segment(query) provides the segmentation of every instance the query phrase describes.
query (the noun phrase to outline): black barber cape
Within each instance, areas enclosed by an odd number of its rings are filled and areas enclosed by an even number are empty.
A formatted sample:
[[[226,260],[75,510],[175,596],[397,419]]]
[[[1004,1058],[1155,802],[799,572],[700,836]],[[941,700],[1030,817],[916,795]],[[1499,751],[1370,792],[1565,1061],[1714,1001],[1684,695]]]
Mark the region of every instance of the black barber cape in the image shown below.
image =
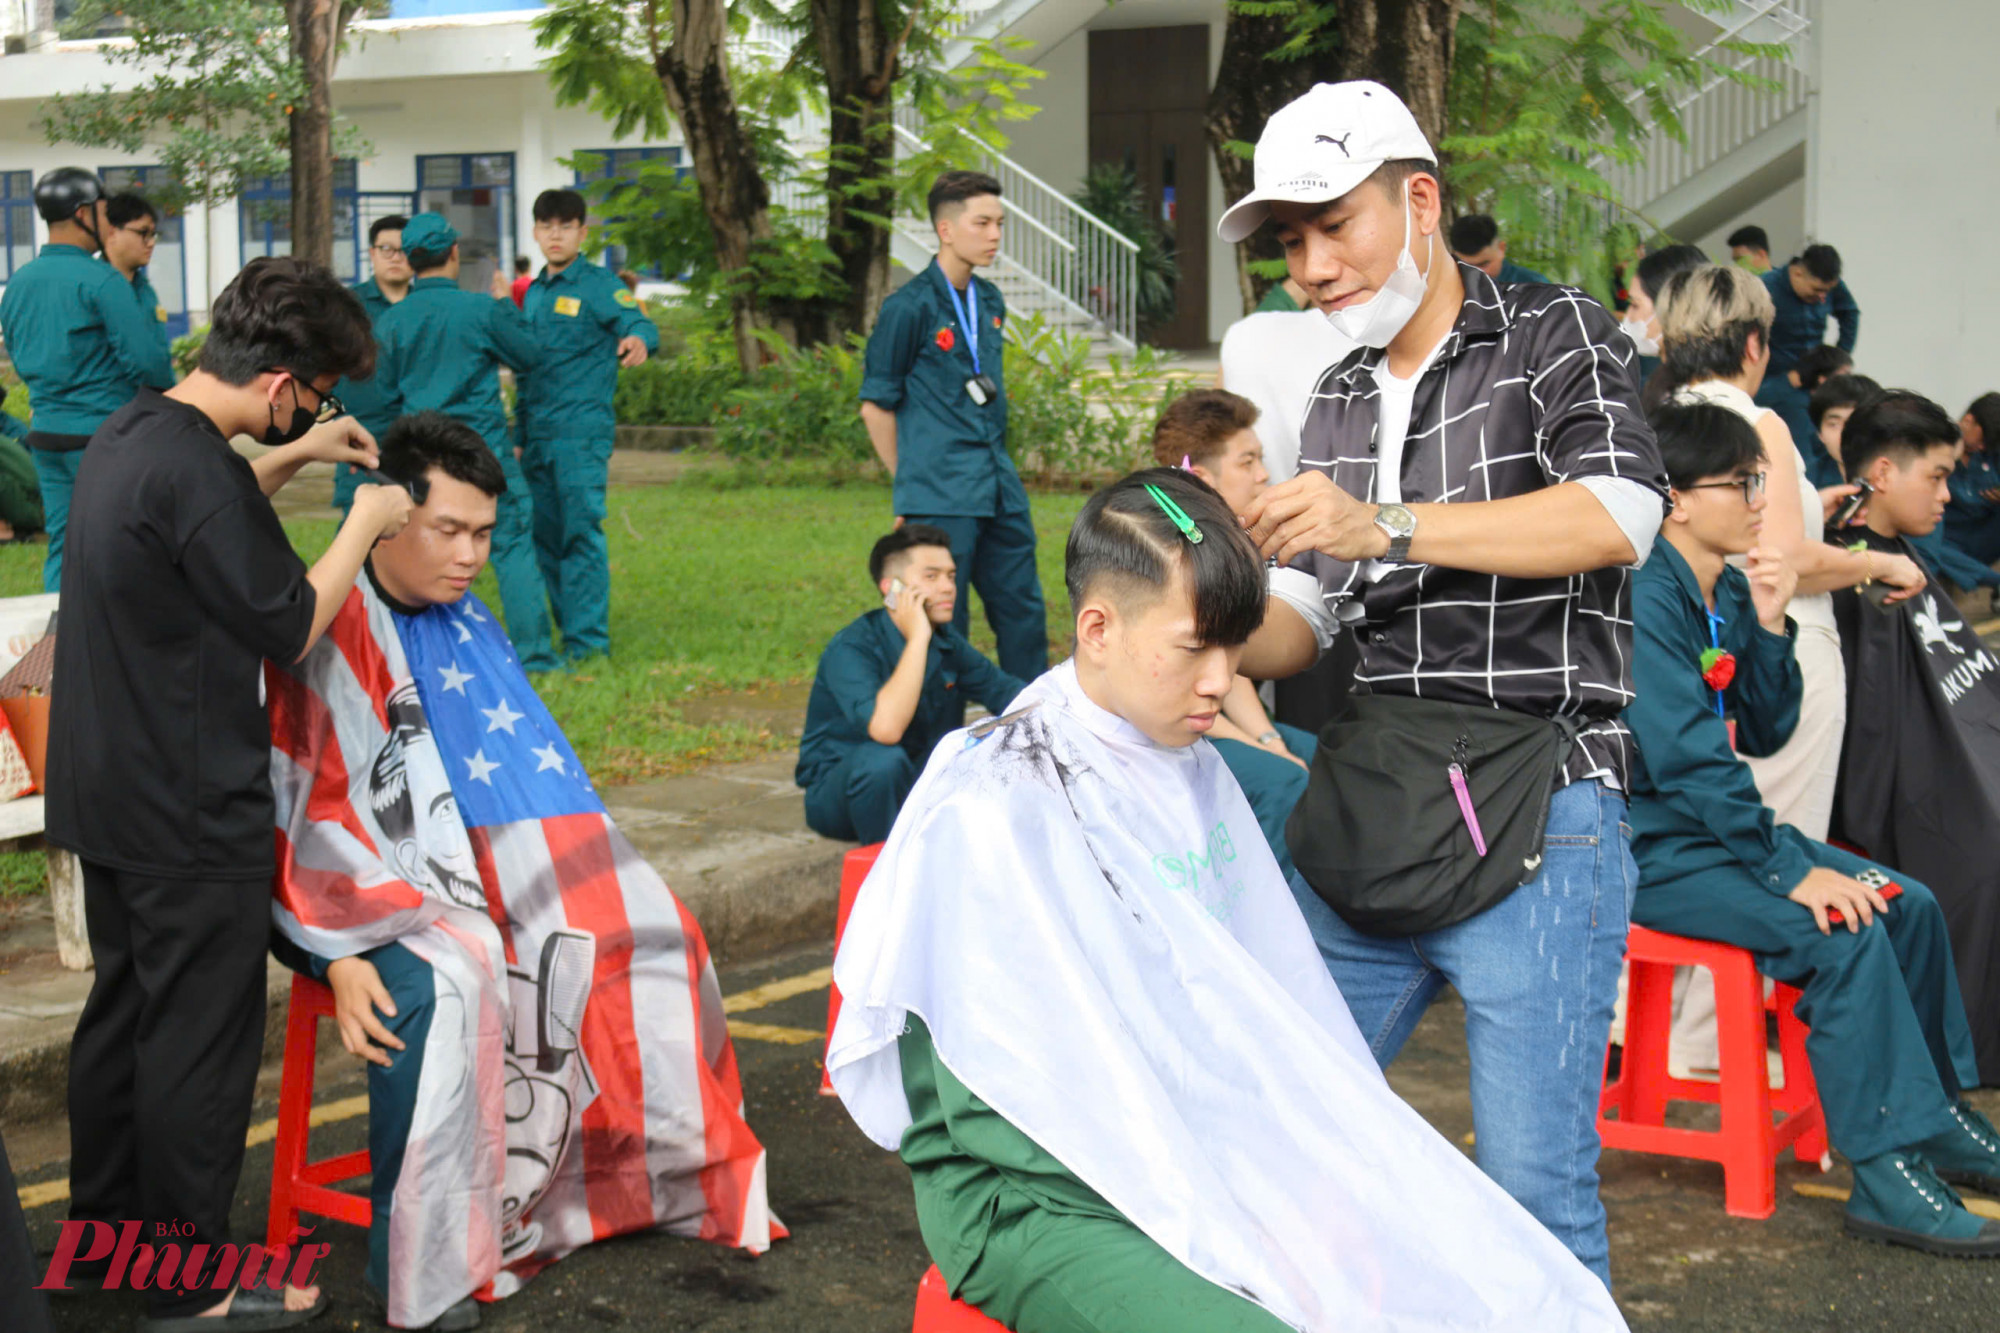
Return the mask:
[[[1909,602],[1880,608],[1851,590],[1833,596],[1846,665],[1848,712],[1833,822],[1833,836],[1932,888],[1947,918],[1959,983],[1974,1037],[1982,1085],[2000,1085],[2000,875],[2000,657],[1984,645],[1935,583]],[[1918,558],[1908,543],[1851,528],[1842,536],[1864,540],[1871,549]]]

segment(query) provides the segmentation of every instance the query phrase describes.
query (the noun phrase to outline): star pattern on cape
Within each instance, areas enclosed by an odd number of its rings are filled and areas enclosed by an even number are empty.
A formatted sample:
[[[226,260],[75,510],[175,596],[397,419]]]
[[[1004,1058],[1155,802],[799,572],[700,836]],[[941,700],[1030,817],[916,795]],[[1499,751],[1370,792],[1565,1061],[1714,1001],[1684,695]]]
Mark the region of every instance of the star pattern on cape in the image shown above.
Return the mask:
[[[480,708],[479,710],[488,720],[487,732],[502,731],[514,736],[514,723],[523,719],[527,714],[513,711],[504,696],[496,708]]]
[[[530,747],[540,761],[537,768],[537,772],[553,769],[559,774],[566,774],[566,762],[552,741],[544,747]]]
[[[439,673],[442,679],[442,688],[447,691],[456,691],[464,695],[467,682],[476,679],[476,675],[460,670],[455,662],[439,667]]]
[[[500,768],[502,764],[487,759],[482,748],[465,760],[468,766],[470,779],[492,785],[491,773]]]

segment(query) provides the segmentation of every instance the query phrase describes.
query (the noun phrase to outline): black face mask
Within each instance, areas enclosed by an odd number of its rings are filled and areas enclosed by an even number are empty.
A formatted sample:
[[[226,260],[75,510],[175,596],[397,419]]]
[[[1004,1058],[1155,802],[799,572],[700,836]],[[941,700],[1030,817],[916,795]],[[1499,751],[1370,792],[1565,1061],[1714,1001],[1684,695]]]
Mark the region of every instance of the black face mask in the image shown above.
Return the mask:
[[[294,407],[291,412],[288,427],[282,427],[277,423],[275,403],[270,404],[271,420],[262,437],[262,443],[271,446],[280,446],[296,442],[311,430],[317,422],[318,413],[299,405],[296,381],[293,388]]]

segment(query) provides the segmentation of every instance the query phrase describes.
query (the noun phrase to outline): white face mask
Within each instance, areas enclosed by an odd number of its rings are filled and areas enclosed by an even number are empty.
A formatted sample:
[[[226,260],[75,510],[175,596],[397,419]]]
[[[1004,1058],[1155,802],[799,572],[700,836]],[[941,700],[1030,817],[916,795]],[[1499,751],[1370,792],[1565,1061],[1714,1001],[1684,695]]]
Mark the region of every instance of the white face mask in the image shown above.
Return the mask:
[[[1374,296],[1367,301],[1327,313],[1327,318],[1337,331],[1360,345],[1373,348],[1385,348],[1408,323],[1420,305],[1426,290],[1425,279],[1416,266],[1410,246],[1413,219],[1407,180],[1405,186],[1406,231],[1404,244],[1394,270]],[[1434,237],[1427,237],[1427,266],[1433,261]]]
[[[1657,339],[1648,336],[1649,320],[1636,318],[1629,313],[1621,321],[1620,329],[1632,342],[1640,355],[1648,357],[1657,357],[1660,353],[1660,347]]]

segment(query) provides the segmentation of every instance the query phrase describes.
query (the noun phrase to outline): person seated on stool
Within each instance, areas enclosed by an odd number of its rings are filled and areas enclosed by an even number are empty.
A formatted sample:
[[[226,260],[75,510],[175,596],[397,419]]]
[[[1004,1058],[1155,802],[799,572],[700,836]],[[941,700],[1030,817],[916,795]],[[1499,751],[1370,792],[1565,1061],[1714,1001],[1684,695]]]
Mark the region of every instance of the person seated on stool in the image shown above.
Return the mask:
[[[1797,576],[1777,552],[1759,546],[1767,461],[1755,430],[1739,416],[1713,404],[1662,407],[1651,419],[1672,488],[1663,538],[1635,579],[1635,699],[1624,715],[1638,744],[1630,812],[1640,879],[1631,919],[1652,929],[1748,949],[1762,973],[1804,991],[1797,1012],[1810,1029],[1807,1048],[1832,1143],[1854,1166],[1846,1229],[1858,1237],[1955,1257],[2000,1257],[2000,1224],[1971,1214],[1946,1182],[2000,1194],[2000,1143],[1991,1124],[1964,1101],[1963,1090],[1978,1085],[1973,1045],[1956,977],[1945,917],[1928,887],[1775,822],[1739,754],[1768,755],[1796,728],[1803,685],[1786,610]],[[1727,556],[1748,554],[1748,575],[1724,563]],[[1902,892],[1891,900],[1882,891],[1892,880]]]
[[[1289,874],[1294,867],[1285,840],[1284,825],[1306,788],[1317,738],[1303,729],[1272,721],[1251,679],[1238,673],[1209,737],[1243,791],[1280,867]],[[1182,466],[1211,486],[1239,517],[1271,483],[1256,430],[1260,410],[1248,399],[1223,389],[1187,392],[1171,402],[1153,429],[1152,452],[1161,466]]]
[[[810,698],[794,781],[804,790],[807,826],[823,836],[869,844],[883,841],[937,740],[964,725],[967,701],[976,700],[997,717],[1025,686],[974,649],[952,626],[958,586],[948,533],[930,524],[907,523],[880,539],[871,550],[868,570],[885,604],[862,615],[836,634],[820,657]]]

